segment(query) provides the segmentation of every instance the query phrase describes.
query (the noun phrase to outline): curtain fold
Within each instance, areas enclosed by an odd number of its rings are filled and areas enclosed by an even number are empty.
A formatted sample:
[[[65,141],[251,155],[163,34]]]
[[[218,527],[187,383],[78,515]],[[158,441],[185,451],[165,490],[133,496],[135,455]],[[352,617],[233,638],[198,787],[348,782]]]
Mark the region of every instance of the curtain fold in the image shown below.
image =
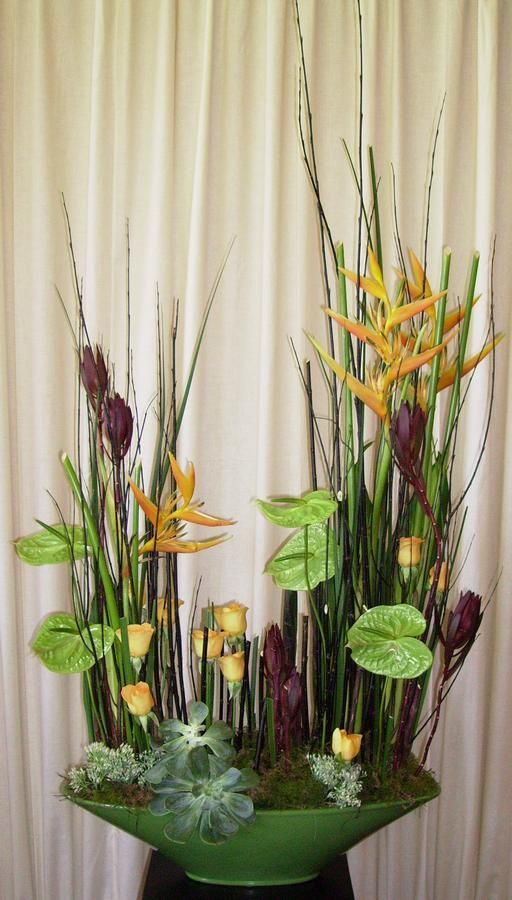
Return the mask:
[[[0,867],[7,900],[136,900],[147,854],[145,846],[58,800],[59,773],[79,759],[85,738],[79,680],[52,675],[30,654],[29,641],[40,618],[68,605],[68,579],[65,570],[24,568],[15,558],[11,540],[34,529],[33,519],[57,520],[53,496],[67,514],[71,507],[57,454],[74,451],[75,351],[58,292],[73,325],[76,315],[62,194],[70,217],[76,265],[92,341],[108,347],[121,393],[125,384],[127,335],[130,330],[139,413],[150,407],[155,387],[157,296],[167,340],[173,299],[180,298],[179,371],[183,386],[199,322],[221,261],[234,238],[211,316],[177,453],[197,464],[198,494],[212,511],[238,520],[233,539],[204,558],[185,559],[181,572],[185,622],[190,614],[195,583],[202,576],[202,600],[219,603],[235,598],[249,605],[252,631],[280,618],[280,593],[261,572],[283,533],[258,517],[252,498],[300,492],[308,487],[305,404],[289,338],[301,361],[310,353],[302,329],[324,336],[322,270],[314,198],[301,157],[298,127],[298,47],[292,0],[18,0],[0,0],[0,465],[1,469],[0,616],[0,796],[4,838],[0,845]],[[363,165],[369,143],[375,150],[384,210],[386,273],[391,279],[397,241],[423,255],[431,160],[443,98],[431,194],[428,247],[433,282],[438,279],[443,245],[452,246],[452,302],[463,301],[472,252],[481,250],[474,353],[488,326],[494,234],[497,238],[493,288],[497,329],[510,332],[512,160],[512,6],[505,0],[361,0],[364,62]],[[506,589],[511,580],[512,483],[507,463],[512,437],[510,353],[502,344],[497,353],[494,418],[487,438],[487,458],[471,489],[459,585],[492,597],[476,647],[448,701],[429,763],[442,780],[442,797],[349,853],[356,897],[373,900],[505,900],[512,895],[509,819],[512,800],[506,750],[512,737],[509,696],[511,608]],[[357,195],[342,139],[354,157],[358,132],[357,5],[339,0],[300,0],[321,194],[334,239],[344,242],[347,267],[356,267]],[[454,477],[461,486],[470,476],[479,452],[491,380],[486,363],[475,373]],[[145,455],[156,423],[150,412]]]

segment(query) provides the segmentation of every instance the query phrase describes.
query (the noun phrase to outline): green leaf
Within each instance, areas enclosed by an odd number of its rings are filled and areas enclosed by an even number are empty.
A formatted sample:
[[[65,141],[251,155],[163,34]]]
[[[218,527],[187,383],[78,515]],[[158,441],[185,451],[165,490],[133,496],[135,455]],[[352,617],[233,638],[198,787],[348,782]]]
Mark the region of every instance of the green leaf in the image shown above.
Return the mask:
[[[74,616],[66,613],[56,613],[46,618],[40,626],[31,645],[32,649],[47,668],[54,672],[65,674],[72,674],[82,672],[92,667],[97,659],[102,657],[110,650],[116,634],[112,628],[98,624],[92,624],[87,627],[83,626],[81,633]],[[95,656],[92,651],[91,638],[94,644]]]
[[[282,588],[293,590],[305,590],[316,587],[320,583],[334,576],[335,568],[335,557],[336,549],[334,532],[324,524],[319,523],[307,527],[292,536],[280,549],[276,555],[268,564],[265,571],[272,575],[277,585]]]
[[[249,822],[253,819],[254,813],[253,801],[248,797],[242,794],[237,794],[232,793],[224,795],[223,800],[224,806],[232,818],[241,825]]]
[[[233,730],[223,721],[220,720],[213,723],[208,729],[205,736],[207,735],[209,740],[222,740],[220,741],[230,740],[233,736]]]
[[[173,815],[168,824],[165,826],[164,833],[169,840],[179,843],[184,843],[188,840],[195,830],[200,818],[204,801],[204,797],[197,797],[187,812],[179,815]]]
[[[27,536],[18,539],[14,544],[17,555],[23,562],[36,566],[66,562],[82,559],[91,552],[85,540],[84,530],[81,526],[60,524],[50,526],[44,525],[42,530]]]
[[[201,781],[206,781],[209,777],[210,773],[209,762],[209,756],[205,747],[203,746],[198,746],[190,751],[188,764],[194,780]]]
[[[191,725],[201,725],[206,720],[209,711],[207,705],[200,701],[190,703],[188,712]]]
[[[317,490],[306,494],[301,498],[285,497],[277,498],[270,502],[259,500],[255,501],[263,515],[272,523],[285,527],[297,528],[308,525],[324,522],[335,512],[338,505],[327,490]]]
[[[353,658],[357,665],[375,674],[396,678],[416,678],[428,669],[432,664],[432,655],[428,647],[416,638],[425,631],[426,623],[424,617],[417,609],[407,604],[398,604],[394,606],[380,606],[374,607],[361,615],[348,632],[347,646],[351,649]]]

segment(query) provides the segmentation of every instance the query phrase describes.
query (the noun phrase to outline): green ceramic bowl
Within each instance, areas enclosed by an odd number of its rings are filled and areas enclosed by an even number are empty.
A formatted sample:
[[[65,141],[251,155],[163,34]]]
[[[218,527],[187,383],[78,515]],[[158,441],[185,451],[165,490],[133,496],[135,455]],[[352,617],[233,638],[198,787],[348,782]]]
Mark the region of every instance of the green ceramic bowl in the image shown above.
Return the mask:
[[[149,844],[184,869],[189,878],[205,883],[244,886],[261,886],[291,884],[312,880],[339,854],[347,851],[368,836],[437,796],[441,790],[436,786],[429,795],[420,797],[409,803],[397,801],[368,804],[358,808],[340,809],[336,808],[272,811],[257,811],[255,824],[240,829],[238,833],[223,844],[214,846],[206,844],[195,835],[183,844],[174,843],[165,838],[164,831],[168,816],[155,817],[147,810],[97,803],[79,798],[65,791],[65,796],[73,802],[99,817]]]

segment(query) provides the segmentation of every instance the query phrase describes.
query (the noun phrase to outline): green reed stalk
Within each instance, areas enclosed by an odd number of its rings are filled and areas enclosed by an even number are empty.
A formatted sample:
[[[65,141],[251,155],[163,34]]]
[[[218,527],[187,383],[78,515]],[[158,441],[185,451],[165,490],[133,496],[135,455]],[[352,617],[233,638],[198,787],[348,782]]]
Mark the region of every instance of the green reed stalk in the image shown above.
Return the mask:
[[[67,454],[63,453],[61,457],[61,462],[73,493],[83,514],[87,529],[87,535],[95,557],[98,563],[99,571],[105,594],[105,598],[110,625],[116,630],[119,626],[119,617],[113,581],[108,570],[108,564],[103,550],[100,544],[95,522],[84,496],[79,479]]]

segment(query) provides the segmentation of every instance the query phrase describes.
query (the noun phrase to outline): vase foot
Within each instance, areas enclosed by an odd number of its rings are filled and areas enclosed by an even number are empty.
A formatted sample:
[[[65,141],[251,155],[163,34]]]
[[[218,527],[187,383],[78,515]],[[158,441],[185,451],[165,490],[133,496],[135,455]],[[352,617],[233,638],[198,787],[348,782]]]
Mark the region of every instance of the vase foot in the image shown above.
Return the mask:
[[[314,880],[295,884],[260,887],[225,886],[189,879],[182,870],[159,852],[153,851],[148,868],[146,880],[142,895],[142,900],[168,900],[169,896],[178,897],[182,900],[263,900],[333,900],[354,900],[354,898],[346,856],[342,854]]]
[[[191,880],[197,883],[208,884],[227,887],[243,888],[273,887],[300,884],[310,882],[318,878],[319,873],[317,872],[296,878],[287,877],[282,880],[273,876],[264,877],[257,880],[229,880],[229,878],[218,879],[212,878],[205,878],[186,872],[186,876]]]

